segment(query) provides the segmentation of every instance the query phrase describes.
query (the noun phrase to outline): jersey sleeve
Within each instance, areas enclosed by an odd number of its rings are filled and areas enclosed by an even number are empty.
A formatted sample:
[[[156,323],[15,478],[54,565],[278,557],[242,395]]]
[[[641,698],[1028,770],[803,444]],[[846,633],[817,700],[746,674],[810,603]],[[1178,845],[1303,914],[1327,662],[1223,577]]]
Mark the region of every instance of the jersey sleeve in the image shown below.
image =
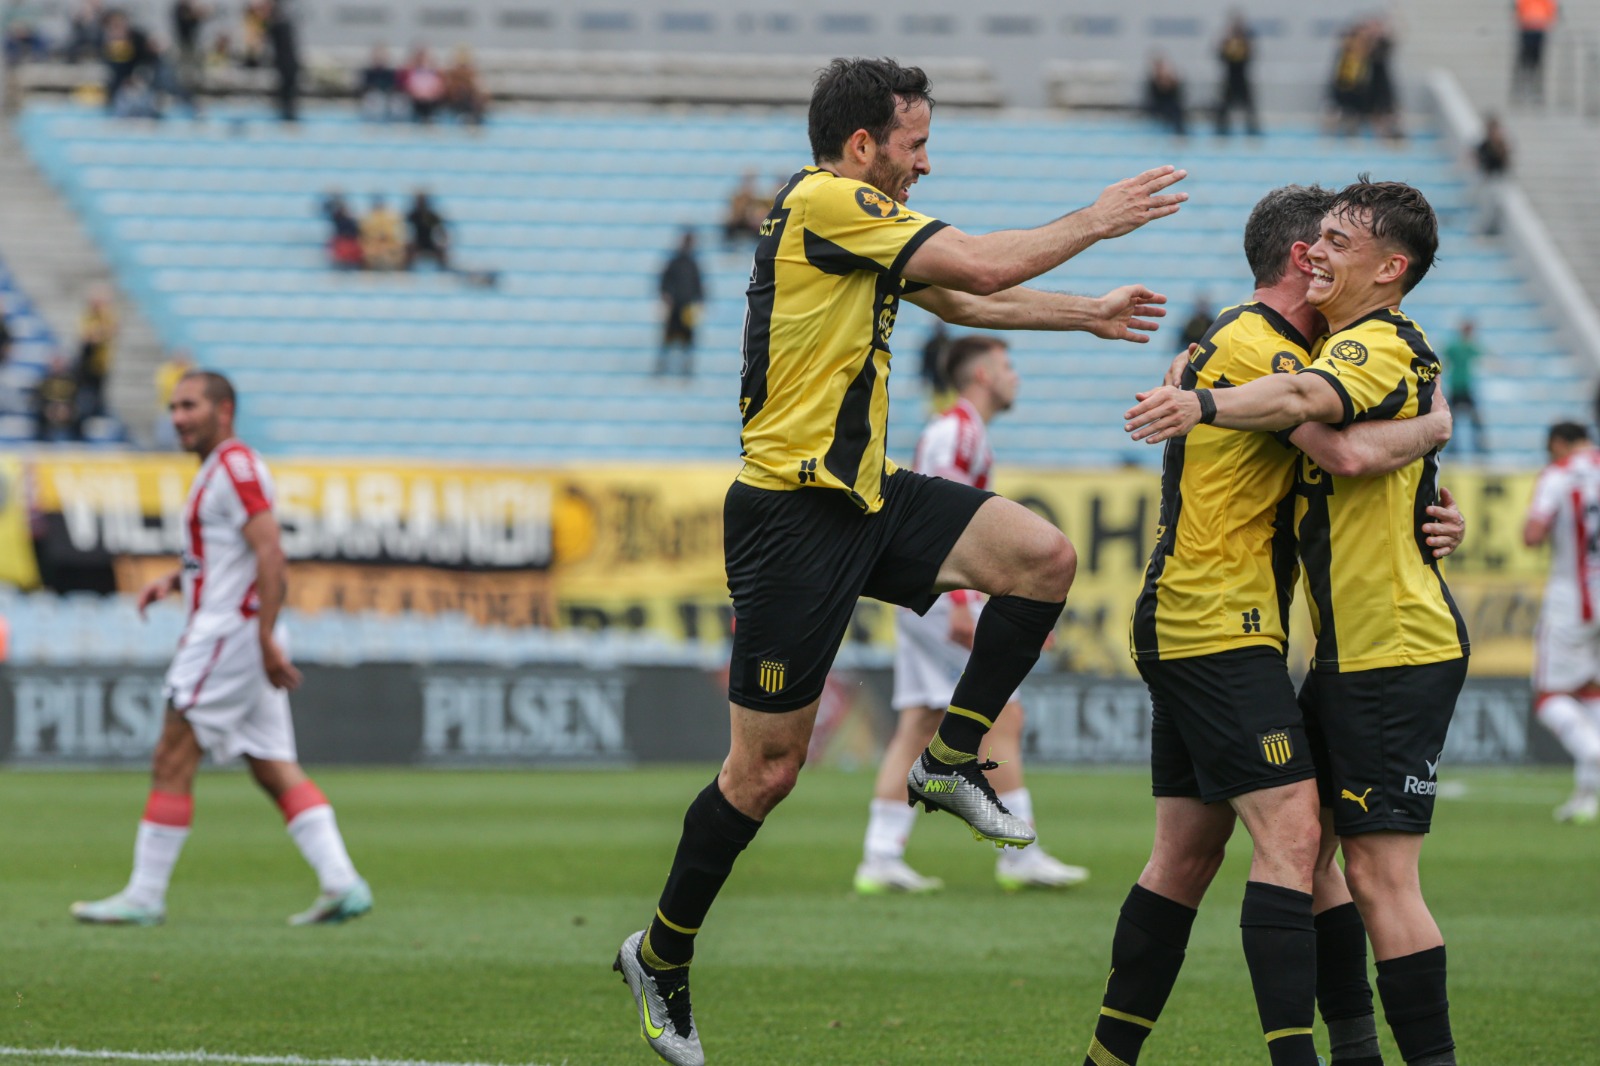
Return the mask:
[[[977,434],[969,421],[951,413],[932,421],[924,431],[918,447],[919,472],[968,485],[974,484],[979,442]]]
[[[1543,470],[1536,481],[1528,514],[1529,518],[1541,521],[1548,521],[1556,516],[1561,502],[1568,492],[1567,479],[1562,468],[1550,466]]]
[[[1338,394],[1343,405],[1343,414],[1337,425],[1342,428],[1362,419],[1392,419],[1400,417],[1407,401],[1420,387],[1411,349],[1397,337],[1386,337],[1373,331],[1352,330],[1329,339],[1318,358],[1302,372],[1317,375],[1328,381]]]
[[[914,211],[871,186],[858,181],[840,178],[825,183],[811,199],[804,222],[804,252],[813,266],[828,273],[839,274],[860,270],[898,276],[918,246],[948,224]]]
[[[271,509],[270,491],[263,472],[252,454],[244,448],[229,449],[222,457],[221,464],[231,484],[243,513],[243,522],[255,515]]]

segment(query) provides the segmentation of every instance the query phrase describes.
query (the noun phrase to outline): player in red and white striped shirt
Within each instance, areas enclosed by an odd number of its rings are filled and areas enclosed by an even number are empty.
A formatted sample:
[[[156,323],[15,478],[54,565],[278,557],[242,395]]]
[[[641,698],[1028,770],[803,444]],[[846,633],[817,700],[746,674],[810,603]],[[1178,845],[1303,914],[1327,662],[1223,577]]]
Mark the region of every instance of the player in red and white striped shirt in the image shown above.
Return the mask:
[[[892,707],[899,713],[897,728],[883,755],[871,805],[863,859],[855,874],[855,890],[864,894],[931,891],[943,887],[940,879],[923,876],[908,865],[903,856],[916,811],[907,804],[906,775],[936,731],[968,659],[982,598],[974,592],[959,590],[942,595],[924,615],[899,607]],[[988,441],[987,422],[1013,405],[1020,382],[1005,342],[994,336],[972,335],[954,341],[945,356],[946,375],[960,395],[956,403],[926,426],[919,440],[913,466],[916,471],[981,488],[988,488],[994,458]],[[1002,806],[1033,824],[1031,795],[1023,782],[1021,740],[1024,712],[1014,694],[988,735],[986,756],[1001,764],[988,775]],[[1001,850],[996,869],[997,880],[1008,891],[1024,887],[1065,887],[1087,879],[1087,870],[1060,862],[1037,845],[1018,851]]]
[[[132,878],[123,890],[106,899],[72,904],[72,915],[86,923],[151,925],[164,921],[166,888],[189,832],[193,811],[193,781],[204,751],[221,763],[242,755],[256,781],[280,806],[290,835],[319,878],[320,894],[310,909],[290,918],[291,924],[339,922],[365,914],[373,904],[369,888],[353,867],[328,800],[299,767],[287,694],[302,678],[287,654],[285,630],[278,618],[286,590],[286,564],[273,511],[274,490],[261,457],[233,436],[236,397],[226,377],[205,371],[192,371],[179,380],[170,400],[171,419],[182,447],[202,458],[184,510],[184,552],[181,568],[145,587],[137,603],[141,617],[151,603],[180,592],[189,616],[166,680],[168,712],[153,758],[153,784],[137,834]]]
[[[1600,455],[1584,426],[1567,421],[1550,427],[1548,443],[1551,462],[1538,477],[1524,531],[1526,545],[1551,544],[1550,571],[1536,633],[1533,679],[1537,716],[1562,742],[1575,761],[1575,789],[1571,798],[1554,812],[1559,821],[1594,822],[1600,815]]]

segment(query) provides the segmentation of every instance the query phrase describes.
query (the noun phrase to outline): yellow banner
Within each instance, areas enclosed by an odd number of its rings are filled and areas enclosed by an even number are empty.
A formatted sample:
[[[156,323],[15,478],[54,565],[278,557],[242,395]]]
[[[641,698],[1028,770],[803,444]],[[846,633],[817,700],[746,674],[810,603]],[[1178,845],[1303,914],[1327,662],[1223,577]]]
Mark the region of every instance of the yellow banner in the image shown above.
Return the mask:
[[[15,456],[0,456],[0,582],[26,589],[38,587],[39,578],[30,532],[23,466]]]

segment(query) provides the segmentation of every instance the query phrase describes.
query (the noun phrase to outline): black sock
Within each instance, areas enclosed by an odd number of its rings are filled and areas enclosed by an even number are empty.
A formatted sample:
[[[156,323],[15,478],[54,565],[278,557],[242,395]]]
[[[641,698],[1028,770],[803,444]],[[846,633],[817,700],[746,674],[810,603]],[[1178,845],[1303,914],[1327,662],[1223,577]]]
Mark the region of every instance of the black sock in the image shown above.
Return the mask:
[[[972,650],[965,671],[959,679],[930,750],[940,760],[947,763],[965,763],[976,757],[984,735],[1032,668],[1064,608],[1063,602],[1044,602],[1013,596],[998,596],[986,601],[975,630]]]
[[[1092,1041],[1084,1066],[1118,1062],[1130,1065],[1136,1063],[1140,1050],[1166,1003],[1181,968],[1196,911],[1135,884],[1122,905],[1113,940],[1112,968]]]
[[[1386,1017],[1404,1062],[1411,1066],[1451,1066],[1455,1061],[1446,990],[1446,954],[1444,945],[1395,959],[1377,961],[1377,982]]]
[[[685,815],[683,833],[655,916],[648,929],[641,950],[646,962],[656,967],[688,965],[694,953],[694,938],[739,854],[747,847],[762,823],[739,812],[723,797],[715,779],[693,800]]]
[[[1367,939],[1364,924],[1355,903],[1347,903],[1330,909],[1314,917],[1317,939],[1317,1000],[1322,1018],[1329,1031],[1331,1066],[1384,1066],[1377,1038],[1371,988],[1367,978]]]
[[[1251,881],[1246,884],[1240,919],[1243,945],[1261,1021],[1273,1066],[1315,1066],[1317,1059],[1312,1038],[1315,1015],[1317,939],[1312,914],[1312,895],[1264,882]]]

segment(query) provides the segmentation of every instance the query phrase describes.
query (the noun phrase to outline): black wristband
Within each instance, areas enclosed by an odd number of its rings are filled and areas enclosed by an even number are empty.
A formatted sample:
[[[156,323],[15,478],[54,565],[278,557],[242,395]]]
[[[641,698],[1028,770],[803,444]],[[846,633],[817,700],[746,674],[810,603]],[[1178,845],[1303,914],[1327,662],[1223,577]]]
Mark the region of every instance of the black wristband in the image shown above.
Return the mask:
[[[1209,425],[1214,423],[1217,413],[1215,401],[1209,388],[1196,388],[1194,393],[1199,403],[1201,412],[1199,423]]]

